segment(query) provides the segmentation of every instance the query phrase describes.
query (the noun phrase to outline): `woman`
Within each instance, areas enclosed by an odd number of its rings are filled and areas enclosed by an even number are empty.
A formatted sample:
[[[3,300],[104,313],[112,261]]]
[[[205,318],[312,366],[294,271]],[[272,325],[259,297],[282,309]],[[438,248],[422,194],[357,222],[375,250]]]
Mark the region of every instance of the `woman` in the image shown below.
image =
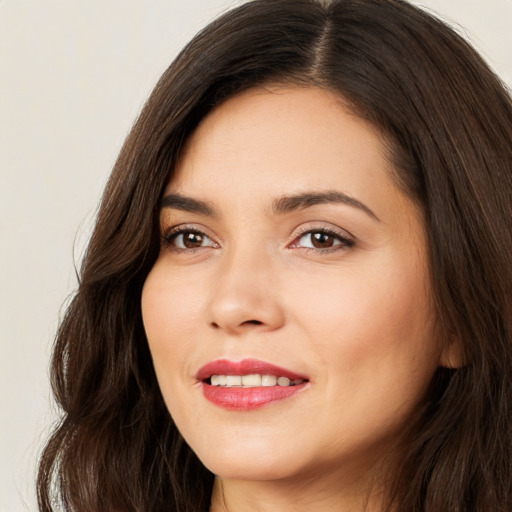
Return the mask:
[[[53,363],[53,384],[65,416],[43,453],[39,475],[40,510],[52,510],[51,491],[55,482],[66,509],[76,511],[230,511],[234,510],[507,511],[512,507],[511,443],[512,273],[512,101],[503,86],[467,43],[436,19],[401,0],[255,0],[230,11],[207,27],[185,48],[158,83],[124,145],[108,185],[83,265],[79,289],[59,330]]]

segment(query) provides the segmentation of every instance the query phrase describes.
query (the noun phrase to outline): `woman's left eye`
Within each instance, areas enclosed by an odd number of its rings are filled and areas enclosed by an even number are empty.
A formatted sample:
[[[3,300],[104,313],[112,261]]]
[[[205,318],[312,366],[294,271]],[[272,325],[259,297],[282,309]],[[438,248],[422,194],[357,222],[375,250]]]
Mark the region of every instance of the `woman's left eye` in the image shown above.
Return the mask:
[[[335,250],[354,246],[354,242],[346,237],[329,230],[321,229],[323,230],[311,230],[303,234],[297,238],[292,247],[299,247],[322,251]]]

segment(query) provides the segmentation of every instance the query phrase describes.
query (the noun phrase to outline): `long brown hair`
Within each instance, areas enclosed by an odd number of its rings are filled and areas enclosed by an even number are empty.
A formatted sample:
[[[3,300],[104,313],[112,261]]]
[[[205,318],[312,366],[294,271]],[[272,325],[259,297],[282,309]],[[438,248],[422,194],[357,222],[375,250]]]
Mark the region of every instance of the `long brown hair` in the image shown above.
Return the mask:
[[[460,368],[437,370],[429,400],[404,454],[403,466],[389,490],[389,499],[399,512],[510,512],[512,501],[512,101],[504,85],[461,37],[435,18],[402,0],[252,0],[225,14],[197,35],[162,76],[125,142],[103,196],[97,223],[81,267],[78,289],[58,332],[52,364],[52,385],[63,415],[41,457],[38,481],[40,511],[64,510],[78,512],[176,511],[195,512],[208,510],[213,478],[182,439],[166,409],[157,384],[141,320],[140,301],[142,285],[159,252],[158,206],[184,142],[204,116],[222,101],[252,87],[269,83],[311,84],[338,92],[358,114],[376,125],[385,136],[396,171],[396,183],[423,208],[427,224],[432,278],[439,318],[446,339],[461,346]]]

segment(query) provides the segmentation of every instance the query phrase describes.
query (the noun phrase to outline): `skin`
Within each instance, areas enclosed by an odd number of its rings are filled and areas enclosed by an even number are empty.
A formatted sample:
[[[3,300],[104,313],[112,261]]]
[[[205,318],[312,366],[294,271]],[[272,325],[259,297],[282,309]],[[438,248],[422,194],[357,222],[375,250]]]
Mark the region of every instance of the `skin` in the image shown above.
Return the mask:
[[[212,511],[381,510],[385,478],[399,461],[400,439],[424,399],[435,370],[445,356],[435,320],[423,217],[417,205],[395,186],[381,133],[348,110],[339,97],[319,88],[277,88],[254,89],[225,102],[206,117],[189,140],[165,194],[179,194],[205,202],[216,211],[216,216],[167,206],[160,211],[164,239],[159,256],[145,283],[142,298],[143,318],[159,384],[169,410],[183,436],[202,461],[217,476],[212,503]],[[235,360],[254,357],[309,376],[303,392],[251,411],[228,411],[205,400],[195,374],[202,365],[219,358]],[[330,201],[277,213],[271,205],[284,196],[331,191],[344,194],[365,206]],[[183,246],[183,236],[169,236],[177,226],[204,234],[192,238],[196,248]],[[324,229],[335,231],[314,248],[311,233]]]

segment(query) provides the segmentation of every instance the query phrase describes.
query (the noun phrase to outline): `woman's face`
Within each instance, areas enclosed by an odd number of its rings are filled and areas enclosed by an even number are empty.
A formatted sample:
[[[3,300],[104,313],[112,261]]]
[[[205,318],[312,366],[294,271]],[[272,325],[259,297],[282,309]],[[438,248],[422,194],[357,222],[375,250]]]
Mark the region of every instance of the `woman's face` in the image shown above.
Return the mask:
[[[211,471],[226,478],[271,480],[311,474],[352,475],[365,472],[393,449],[421,403],[441,357],[441,344],[436,332],[423,217],[419,210],[395,185],[380,132],[342,106],[340,99],[320,88],[255,89],[229,100],[204,119],[189,141],[164,195],[161,212],[162,244],[160,254],[145,283],[142,298],[143,318],[159,384],[168,408],[183,437]]]

